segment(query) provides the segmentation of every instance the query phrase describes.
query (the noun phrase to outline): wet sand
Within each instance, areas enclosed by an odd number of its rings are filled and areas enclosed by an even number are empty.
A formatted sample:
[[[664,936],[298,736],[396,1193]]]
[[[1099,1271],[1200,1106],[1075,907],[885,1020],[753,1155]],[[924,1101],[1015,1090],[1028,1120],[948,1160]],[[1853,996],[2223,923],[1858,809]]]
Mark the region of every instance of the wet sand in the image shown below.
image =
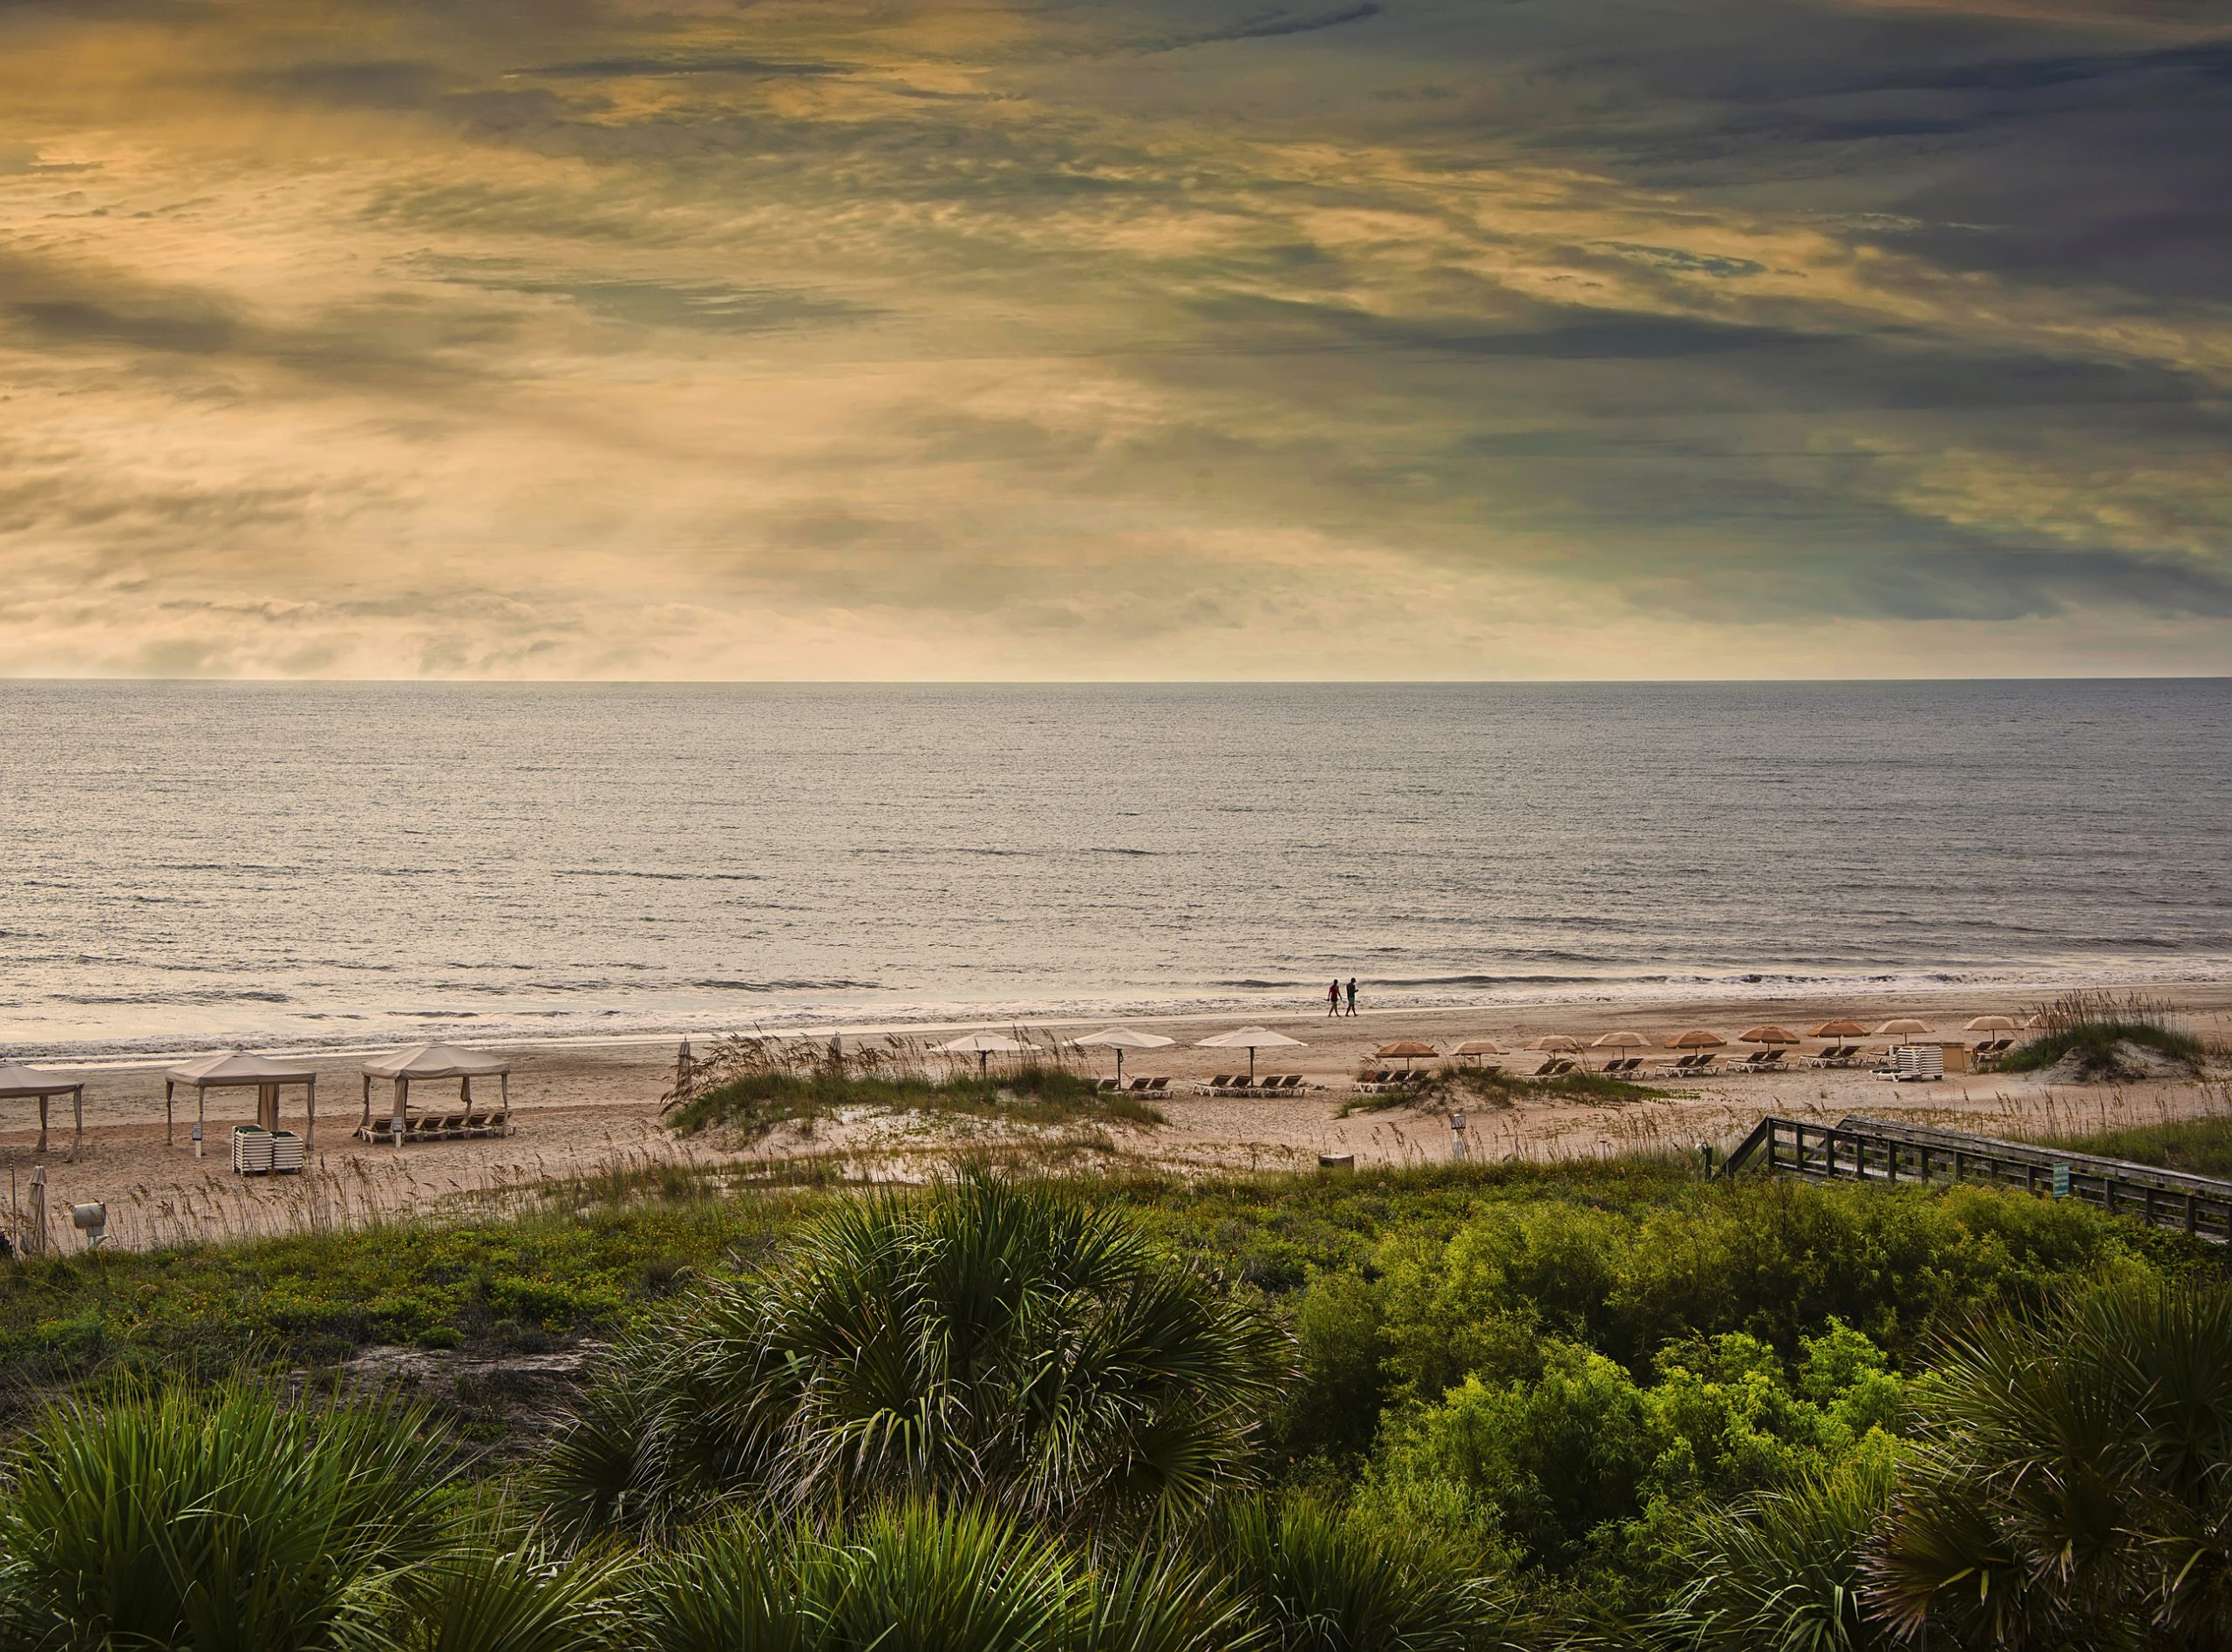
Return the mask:
[[[195,1159],[189,1142],[194,1096],[180,1095],[174,1142],[165,1142],[161,1066],[119,1067],[87,1073],[85,1152],[72,1162],[67,1098],[57,1101],[48,1153],[35,1155],[35,1104],[11,1101],[0,1114],[0,1156],[8,1159],[18,1208],[33,1164],[45,1166],[51,1228],[65,1249],[77,1247],[67,1205],[105,1201],[116,1243],[142,1245],[361,1222],[487,1192],[662,1162],[739,1165],[790,1152],[850,1153],[891,1173],[982,1137],[973,1127],[926,1131],[919,1120],[860,1119],[737,1150],[702,1140],[677,1142],[660,1122],[659,1099],[672,1078],[675,1043],[515,1048],[511,1086],[514,1133],[505,1139],[391,1146],[354,1140],[364,1103],[357,1057],[317,1057],[320,1107],[309,1175],[248,1179],[229,1172],[230,1126],[254,1118],[253,1091],[210,1091],[207,1158]],[[1390,1010],[1328,1019],[1322,1008],[1132,1022],[1181,1042],[1126,1058],[1126,1074],[1166,1074],[1188,1089],[1159,1103],[1169,1122],[1152,1130],[1113,1125],[1053,1134],[1092,1153],[1180,1169],[1271,1168],[1314,1164],[1319,1153],[1354,1153],[1360,1164],[1441,1161],[1451,1157],[1451,1131],[1444,1116],[1404,1106],[1341,1118],[1357,1071],[1381,1044],[1418,1038],[1446,1050],[1466,1038],[1492,1037],[1510,1049],[1548,1032],[1589,1040],[1626,1028],[1661,1043],[1679,1030],[1702,1025],[1729,1037],[1754,1023],[1779,1023],[1800,1032],[1834,1015],[1874,1023],[1899,1014],[1922,1017],[1943,1041],[1975,1042],[1960,1026],[1977,1014],[2028,1014],[2036,998],[1967,990],[1930,996],[1744,999]],[[2232,1106],[2223,1081],[2153,1081],[2127,1085],[2051,1085],[2034,1076],[1952,1074],[1944,1083],[1894,1085],[1861,1071],[1799,1070],[1770,1075],[1720,1075],[1698,1084],[1667,1083],[1667,1098],[1616,1105],[1541,1105],[1473,1111],[1468,1141],[1474,1159],[1588,1154],[1732,1142],[1766,1112],[1824,1119],[1855,1112],[1938,1118],[1986,1133],[2015,1134],[2145,1122]],[[1194,1097],[1190,1084],[1245,1063],[1244,1052],[1194,1048],[1197,1039],[1242,1024],[1262,1024],[1303,1041],[1302,1047],[1259,1052],[1262,1071],[1302,1073],[1320,1088],[1274,1100]],[[2191,1032],[2232,1042],[2232,986],[2147,989]],[[1036,1041],[1073,1035],[1096,1023],[1045,1023],[1023,1030]],[[282,1126],[304,1128],[300,1091],[282,1098]],[[447,1105],[454,1087],[414,1090],[419,1105]],[[915,1027],[895,1036],[936,1043],[952,1030]],[[1541,1058],[1512,1055],[1506,1069],[1528,1071]],[[386,1110],[385,1087],[374,1086],[373,1116]],[[848,1046],[885,1035],[847,1030]],[[1590,1066],[1619,1050],[1586,1051]]]

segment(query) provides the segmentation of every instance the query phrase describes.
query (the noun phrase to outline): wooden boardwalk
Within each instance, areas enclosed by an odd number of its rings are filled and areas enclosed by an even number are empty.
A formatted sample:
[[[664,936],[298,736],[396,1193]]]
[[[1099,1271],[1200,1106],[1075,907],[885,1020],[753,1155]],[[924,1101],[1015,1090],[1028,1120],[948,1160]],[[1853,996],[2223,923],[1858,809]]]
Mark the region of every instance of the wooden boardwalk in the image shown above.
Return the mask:
[[[1893,1183],[1963,1180],[2079,1199],[2116,1214],[2220,1242],[2232,1241],[2232,1182],[2049,1147],[1851,1115],[1831,1125],[1766,1116],[1725,1161],[1729,1174],[1751,1166],[1820,1180],[1854,1180]]]

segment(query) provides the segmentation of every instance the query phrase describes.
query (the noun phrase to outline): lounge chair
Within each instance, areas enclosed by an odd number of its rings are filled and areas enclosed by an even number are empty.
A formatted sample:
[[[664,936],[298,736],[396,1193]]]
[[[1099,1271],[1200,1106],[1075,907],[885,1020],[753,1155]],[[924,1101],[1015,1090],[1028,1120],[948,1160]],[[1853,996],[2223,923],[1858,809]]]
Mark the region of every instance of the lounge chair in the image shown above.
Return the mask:
[[[1145,1093],[1152,1088],[1153,1082],[1152,1078],[1142,1077],[1133,1078],[1127,1087],[1127,1092],[1134,1095]]]
[[[1156,1096],[1167,1095],[1171,1080],[1167,1076],[1153,1078],[1148,1083],[1147,1093]]]
[[[1119,1088],[1119,1081],[1113,1078],[1099,1079],[1096,1088],[1098,1093],[1106,1094],[1117,1091]]]
[[[1297,1091],[1306,1087],[1303,1075],[1298,1074],[1285,1075],[1281,1086],[1285,1091]]]
[[[1555,1056],[1545,1060],[1531,1076],[1535,1078],[1542,1078],[1554,1076],[1571,1064]]]

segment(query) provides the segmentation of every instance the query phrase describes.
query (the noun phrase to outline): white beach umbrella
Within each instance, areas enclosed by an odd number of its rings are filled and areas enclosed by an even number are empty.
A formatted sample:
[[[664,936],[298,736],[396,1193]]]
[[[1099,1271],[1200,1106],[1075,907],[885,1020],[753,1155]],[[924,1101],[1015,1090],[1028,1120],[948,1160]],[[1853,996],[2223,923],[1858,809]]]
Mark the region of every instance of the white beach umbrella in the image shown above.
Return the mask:
[[[1125,1050],[1161,1048],[1172,1045],[1175,1041],[1171,1037],[1121,1027],[1114,1027],[1083,1036],[1070,1041],[1076,1047],[1112,1048],[1115,1052],[1118,1084],[1122,1082]]]
[[[1646,1037],[1638,1032],[1624,1029],[1603,1033],[1592,1042],[1592,1047],[1628,1049],[1647,1047],[1649,1041]]]
[[[1256,1050],[1260,1048],[1292,1046],[1302,1047],[1304,1042],[1261,1027],[1251,1027],[1218,1035],[1199,1041],[1196,1047],[1227,1049],[1246,1048],[1249,1055],[1249,1078],[1254,1079]]]
[[[1025,1044],[996,1033],[978,1031],[936,1047],[939,1051],[946,1053],[975,1053],[979,1057],[981,1076],[985,1072],[990,1053],[1018,1053],[1028,1048]]]
[[[1897,1036],[1903,1044],[1909,1036],[1930,1032],[1932,1029],[1928,1023],[1914,1017],[1888,1019],[1876,1029],[1876,1036]]]

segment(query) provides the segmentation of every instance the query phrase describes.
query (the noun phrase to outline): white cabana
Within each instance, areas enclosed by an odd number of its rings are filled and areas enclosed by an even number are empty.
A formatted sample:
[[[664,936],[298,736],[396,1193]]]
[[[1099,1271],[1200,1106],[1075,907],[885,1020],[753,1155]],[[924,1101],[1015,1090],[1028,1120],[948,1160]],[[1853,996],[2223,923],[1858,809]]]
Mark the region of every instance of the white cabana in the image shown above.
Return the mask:
[[[49,1105],[51,1098],[66,1093],[72,1098],[75,1128],[71,1159],[75,1159],[82,1149],[84,1083],[80,1080],[12,1063],[0,1063],[0,1099],[36,1098],[38,1104],[39,1135],[36,1151],[44,1154],[48,1149]]]
[[[1249,1052],[1250,1084],[1255,1078],[1256,1050],[1260,1048],[1280,1047],[1303,1047],[1304,1042],[1261,1027],[1249,1027],[1199,1040],[1196,1047],[1225,1049],[1245,1048]]]
[[[304,1139],[304,1152],[314,1151],[316,1071],[310,1066],[235,1050],[220,1052],[181,1064],[167,1071],[165,1082],[167,1142],[174,1139],[173,1105],[175,1089],[192,1085],[197,1096],[197,1127],[206,1134],[206,1092],[212,1088],[255,1088],[257,1092],[257,1122],[265,1131],[277,1130],[279,1091],[282,1086],[303,1085],[306,1091],[307,1124]]]
[[[1119,1085],[1122,1082],[1124,1053],[1127,1050],[1140,1050],[1168,1047],[1176,1041],[1162,1035],[1142,1032],[1122,1027],[1115,1027],[1084,1036],[1071,1041],[1075,1047],[1102,1047],[1114,1049]]]
[[[387,1133],[391,1140],[400,1143],[406,1132],[411,1084],[457,1080],[463,1114],[462,1132],[478,1134],[482,1128],[501,1129],[508,1125],[508,1061],[500,1057],[439,1042],[415,1046],[368,1061],[363,1064],[364,1112],[357,1134],[371,1140],[371,1098],[374,1079],[391,1081],[392,1106]],[[476,1126],[472,1081],[475,1078],[498,1078],[500,1091],[497,1115],[492,1123],[482,1114],[483,1124]]]
[[[986,1070],[989,1057],[991,1053],[1021,1053],[1030,1046],[1002,1035],[986,1031],[977,1031],[936,1047],[942,1053],[962,1054],[973,1053],[978,1056],[981,1077]]]

